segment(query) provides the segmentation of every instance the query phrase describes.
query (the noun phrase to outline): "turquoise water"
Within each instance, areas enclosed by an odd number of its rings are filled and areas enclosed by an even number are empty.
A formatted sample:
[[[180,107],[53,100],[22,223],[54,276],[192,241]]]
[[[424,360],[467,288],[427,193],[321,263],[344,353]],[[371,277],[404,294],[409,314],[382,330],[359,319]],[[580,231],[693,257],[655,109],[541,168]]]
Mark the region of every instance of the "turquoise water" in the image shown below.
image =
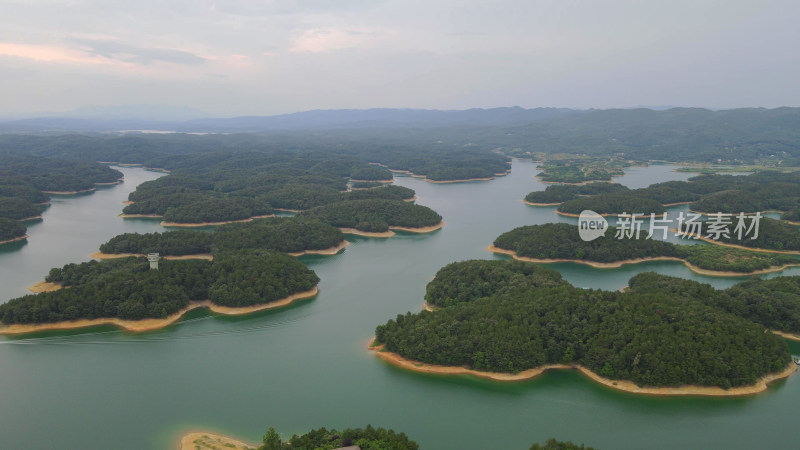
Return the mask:
[[[284,309],[231,319],[196,310],[177,325],[155,332],[134,335],[105,326],[66,333],[43,333],[16,338],[0,338],[0,437],[4,449],[41,448],[172,449],[182,433],[191,429],[209,429],[256,442],[271,425],[286,437],[317,427],[385,426],[406,432],[426,449],[526,449],[531,443],[555,437],[607,449],[674,448],[796,448],[795,414],[800,397],[798,376],[777,383],[763,395],[729,399],[644,397],[618,392],[595,384],[574,372],[553,372],[523,383],[501,384],[461,376],[443,377],[410,373],[385,364],[365,348],[377,325],[401,313],[421,310],[425,286],[441,266],[457,260],[501,258],[485,250],[496,236],[519,225],[576,220],[555,215],[554,208],[531,208],[520,201],[528,192],[546,187],[535,180],[535,165],[517,160],[510,175],[487,182],[433,184],[409,177],[397,177],[397,183],[417,190],[418,202],[438,211],[447,223],[442,230],[426,235],[401,233],[390,239],[350,237],[352,243],[341,255],[301,257],[322,278],[319,296]],[[82,197],[59,198],[44,214],[44,221],[30,227],[28,243],[0,249],[0,296],[3,301],[25,293],[26,287],[41,279],[51,267],[86,259],[105,240],[124,231],[159,231],[158,221],[118,219],[123,201],[136,184],[160,175],[138,169],[123,169],[127,182]],[[696,275],[679,262],[656,262],[605,270],[574,264],[552,264],[577,286],[619,290],[634,274],[647,270],[694,279],[724,287],[738,280]],[[685,179],[693,174],[672,172],[672,166],[634,168],[617,180],[634,188],[669,179]],[[794,354],[800,353],[800,345],[790,344]]]

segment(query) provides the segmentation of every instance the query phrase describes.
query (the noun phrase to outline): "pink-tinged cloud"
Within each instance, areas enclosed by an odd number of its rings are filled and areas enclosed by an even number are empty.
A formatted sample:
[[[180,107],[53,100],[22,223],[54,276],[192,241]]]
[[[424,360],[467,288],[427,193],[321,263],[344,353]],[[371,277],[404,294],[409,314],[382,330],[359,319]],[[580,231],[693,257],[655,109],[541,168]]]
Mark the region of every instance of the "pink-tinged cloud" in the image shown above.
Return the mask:
[[[49,45],[41,45],[19,44],[8,42],[0,42],[0,56],[9,56],[23,58],[41,62],[47,62],[64,63],[82,65],[104,65],[123,66],[128,64],[122,62],[113,60],[81,50],[64,47]]]
[[[318,53],[345,49],[359,46],[367,42],[367,38],[370,33],[362,32],[356,32],[339,29],[321,29],[317,28],[308,30],[295,40],[289,51],[297,53]]]

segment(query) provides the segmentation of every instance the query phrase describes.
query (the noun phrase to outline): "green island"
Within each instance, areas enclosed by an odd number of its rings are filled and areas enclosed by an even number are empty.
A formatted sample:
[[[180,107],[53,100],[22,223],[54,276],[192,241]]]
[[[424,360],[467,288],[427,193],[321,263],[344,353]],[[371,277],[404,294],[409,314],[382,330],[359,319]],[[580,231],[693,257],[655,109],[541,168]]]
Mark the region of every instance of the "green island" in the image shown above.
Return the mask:
[[[343,233],[339,229],[321,221],[299,217],[272,217],[247,222],[222,225],[210,232],[189,230],[168,231],[160,233],[127,233],[116,236],[100,246],[101,255],[159,253],[163,256],[182,256],[215,253],[232,250],[260,249],[288,253],[319,252],[331,249],[336,249],[344,243]]]
[[[131,257],[99,262],[93,261],[52,269],[46,278],[46,282],[59,284],[63,289],[18,297],[0,305],[0,320],[6,326],[0,331],[9,333],[30,331],[31,327],[15,327],[15,325],[34,325],[33,329],[48,329],[47,324],[62,324],[69,321],[75,327],[111,323],[131,330],[152,329],[171,324],[190,308],[207,307],[216,312],[235,314],[255,311],[277,305],[287,304],[287,299],[305,298],[315,295],[318,276],[295,258],[276,252],[251,250],[221,252],[212,260],[161,261],[157,270],[152,270],[146,259]],[[138,328],[136,323],[144,319],[158,319],[143,324],[144,328]]]
[[[546,370],[574,368],[596,381],[616,389],[637,393],[660,395],[745,395],[763,391],[770,381],[788,376],[796,370],[785,341],[771,333],[764,333],[764,326],[691,298],[678,297],[665,290],[654,289],[619,292],[578,289],[568,283],[554,270],[519,261],[484,261],[475,260],[449,264],[441,269],[428,285],[426,300],[436,310],[400,315],[377,328],[372,347],[382,359],[404,368],[428,373],[467,374],[498,380],[511,381],[533,378]]]
[[[625,168],[632,164],[628,161],[614,157],[609,158],[583,157],[577,157],[573,155],[547,155],[544,162],[539,165],[544,170],[536,176],[543,182],[550,183],[583,184],[598,181],[611,181],[613,177],[623,175]]]
[[[442,224],[442,217],[434,211],[427,207],[399,200],[365,199],[367,200],[356,200],[334,203],[303,212],[298,216],[318,219],[339,228],[369,233],[382,233],[394,229],[425,232],[440,228]]]
[[[246,443],[230,437],[208,432],[198,431],[189,432],[181,436],[179,450],[193,450],[197,449],[220,450],[289,450],[293,449],[302,450],[335,450],[345,448],[358,448],[362,450],[416,450],[421,447],[402,432],[367,425],[363,428],[350,428],[341,430],[321,428],[312,430],[302,435],[295,435],[284,441],[275,428],[271,427],[267,430],[263,437],[260,445]],[[594,450],[593,447],[575,444],[570,441],[560,441],[550,438],[543,444],[534,443],[529,450]]]
[[[490,250],[524,260],[543,263],[554,262],[576,262],[600,268],[614,268],[622,265],[655,260],[669,259],[682,261],[692,270],[706,275],[729,276],[742,276],[750,274],[780,271],[790,266],[800,265],[800,258],[779,254],[761,253],[735,248],[700,244],[696,245],[678,245],[656,239],[646,239],[646,230],[638,240],[634,237],[615,238],[617,229],[611,226],[602,237],[589,241],[581,240],[577,226],[564,223],[549,223],[540,225],[523,226],[502,234],[494,242]]]
[[[275,209],[280,210],[300,211],[343,201],[369,199],[412,200],[415,194],[412,189],[389,185],[366,190],[347,191],[348,178],[355,167],[370,171],[377,170],[392,175],[385,169],[364,163],[354,167],[352,159],[326,160],[308,167],[309,162],[293,156],[279,156],[259,155],[246,166],[233,156],[207,166],[195,166],[195,160],[187,159],[180,163],[183,170],[179,169],[166,176],[140,185],[129,196],[129,204],[123,208],[123,217],[160,217],[166,225],[215,224],[271,215]]]
[[[771,211],[781,212],[783,221],[800,221],[800,172],[758,172],[748,175],[739,176],[725,175],[702,175],[691,178],[688,182],[672,181],[654,184],[645,188],[629,190],[617,188],[606,192],[590,189],[579,191],[570,186],[553,186],[542,192],[532,192],[525,198],[528,203],[560,203],[556,212],[566,215],[576,215],[586,208],[605,215],[616,215],[624,212],[629,213],[659,214],[665,212],[665,207],[680,204],[690,204],[690,210],[708,214],[720,212],[731,214]]]
[[[24,225],[14,222],[40,218],[43,208],[50,200],[49,195],[81,193],[93,191],[97,185],[118,183],[122,176],[121,172],[94,162],[52,158],[38,158],[26,155],[15,155],[3,154],[3,164],[0,168],[0,244],[24,239],[27,230]]]
[[[534,205],[540,205],[544,206],[555,205],[584,196],[588,196],[630,190],[621,184],[613,183],[589,183],[580,185],[558,184],[552,184],[546,187],[545,191],[535,191],[528,194],[524,199],[526,203]]]
[[[740,240],[737,230],[738,221],[737,217],[732,217],[730,223],[721,227],[725,232],[718,235],[714,234],[709,239],[709,221],[701,221],[702,227],[700,238],[709,243],[719,245],[754,251],[764,251],[777,253],[800,254],[800,231],[797,226],[782,220],[777,220],[762,216],[758,221],[758,235],[754,236],[755,227],[752,223],[755,219],[751,217],[744,217],[743,222],[742,236]],[[696,230],[684,223],[680,225],[679,231],[688,234],[693,234]],[[746,233],[752,226],[753,232]]]

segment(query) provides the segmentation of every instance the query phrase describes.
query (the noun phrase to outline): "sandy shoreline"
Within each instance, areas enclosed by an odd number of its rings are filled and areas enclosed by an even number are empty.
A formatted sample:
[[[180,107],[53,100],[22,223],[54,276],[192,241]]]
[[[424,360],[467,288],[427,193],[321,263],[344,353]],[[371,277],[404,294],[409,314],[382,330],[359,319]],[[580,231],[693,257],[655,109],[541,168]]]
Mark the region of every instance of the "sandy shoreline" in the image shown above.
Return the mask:
[[[35,293],[49,292],[56,291],[62,289],[62,285],[60,283],[56,283],[44,281],[41,281],[36,283],[28,288],[29,291]]]
[[[104,325],[113,325],[128,331],[137,332],[150,331],[166,327],[176,322],[186,313],[196,308],[207,308],[213,312],[224,315],[240,315],[287,306],[295,301],[315,297],[318,293],[319,288],[315,287],[311,290],[297,293],[269,303],[244,307],[229,307],[217,305],[208,300],[192,301],[184,308],[177,312],[162,319],[125,320],[117,318],[84,319],[51,323],[31,324],[16,324],[0,326],[0,334],[18,334],[52,330],[65,330]]]
[[[585,367],[575,364],[549,364],[526,370],[516,374],[479,371],[462,367],[443,366],[427,364],[407,359],[397,354],[383,351],[381,346],[375,346],[373,341],[368,349],[375,351],[377,356],[388,363],[404,369],[422,373],[448,375],[470,375],[495,381],[509,382],[529,380],[549,370],[560,369],[566,369],[577,370],[592,380],[611,388],[626,392],[640,394],[666,396],[694,395],[699,396],[732,396],[751,395],[765,391],[771,382],[788,377],[797,370],[797,364],[791,361],[783,371],[766,375],[752,385],[732,388],[726,390],[719,387],[690,385],[674,387],[641,387],[630,381],[624,380],[613,380],[602,377]]]
[[[523,198],[522,202],[528,205],[533,206],[542,207],[555,206],[559,205],[564,202],[548,203],[538,203],[530,202],[524,199]]]
[[[417,233],[429,233],[441,229],[445,224],[444,220],[435,225],[424,227],[411,227],[389,226],[390,230],[404,231],[408,232]]]
[[[0,241],[0,245],[6,244],[9,243],[16,242],[27,239],[30,236],[26,235],[24,235],[14,238],[8,240]]]
[[[127,214],[123,213],[118,215],[118,217],[123,218],[147,218],[160,219],[164,217],[162,215],[152,214]]]
[[[129,257],[146,257],[146,254],[132,253],[117,253],[111,254],[99,252],[96,252],[88,256],[91,258],[101,260],[115,259]],[[180,256],[167,255],[161,256],[162,259],[169,260],[188,260],[195,259],[212,260],[213,256],[208,253],[201,254],[179,255]]]
[[[257,449],[261,445],[250,444],[228,436],[219,434],[202,431],[192,431],[181,436],[178,448],[178,450],[194,450],[198,448],[206,448],[210,449],[219,448],[227,448],[233,450],[242,450]]]
[[[300,252],[291,252],[287,255],[294,256],[300,256],[312,254],[319,255],[336,255],[342,250],[349,245],[351,245],[349,241],[344,240],[338,245],[327,249],[315,250],[307,250]]]
[[[494,253],[505,254],[511,256],[515,259],[523,261],[541,264],[564,263],[573,263],[582,264],[597,268],[607,269],[618,268],[624,265],[635,264],[656,261],[674,261],[681,262],[688,268],[696,273],[704,275],[723,277],[743,277],[770,273],[779,272],[791,267],[800,266],[800,263],[777,266],[749,272],[719,271],[701,268],[696,266],[681,258],[665,256],[631,259],[612,262],[607,263],[575,259],[541,259],[518,256],[515,251],[498,248],[493,245],[489,245],[486,249]]]
[[[787,333],[775,330],[770,330],[772,333],[784,338],[787,339],[795,341],[800,341],[800,335],[789,333]]]
[[[361,236],[367,237],[382,238],[386,238],[390,237],[395,236],[395,233],[391,231],[381,232],[367,232],[359,230],[353,228],[339,227],[339,230],[346,234],[356,235]]]
[[[350,181],[352,182],[361,183],[376,183],[389,184],[393,183],[394,179],[386,180],[370,180],[352,179],[351,177]]]
[[[300,210],[292,209],[282,208],[272,208],[276,211],[289,212],[296,213],[300,213],[304,211]]]
[[[216,226],[228,224],[233,223],[240,223],[249,222],[258,219],[275,217],[273,213],[268,215],[254,216],[249,218],[237,220],[228,221],[212,222],[190,223],[179,223],[162,221],[160,225],[164,227],[184,227],[188,228],[195,227]]]
[[[52,195],[72,195],[79,194],[88,193],[96,191],[96,188],[93,187],[85,190],[71,191],[41,191],[42,193]],[[113,184],[117,184],[118,182],[117,183],[113,183]],[[98,184],[100,183],[96,183],[94,184]]]
[[[37,220],[41,220],[43,219],[42,215],[37,215],[39,216],[33,216],[19,219],[15,219],[19,222],[24,222]]]
[[[341,227],[339,228],[343,233],[368,237],[383,238],[388,238],[396,235],[392,230],[416,233],[429,233],[441,229],[445,224],[444,220],[436,225],[425,227],[410,227],[390,226],[389,231],[383,232],[369,232],[358,230],[354,228],[349,228]]]

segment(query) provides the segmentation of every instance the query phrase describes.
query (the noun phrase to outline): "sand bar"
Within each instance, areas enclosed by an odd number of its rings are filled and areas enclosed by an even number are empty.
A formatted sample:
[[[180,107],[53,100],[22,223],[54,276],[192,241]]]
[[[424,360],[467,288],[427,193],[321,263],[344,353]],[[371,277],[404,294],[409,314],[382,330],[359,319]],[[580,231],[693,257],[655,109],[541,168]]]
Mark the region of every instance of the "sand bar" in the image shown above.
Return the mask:
[[[249,222],[258,219],[266,218],[275,217],[274,214],[255,216],[249,218],[237,220],[227,221],[212,222],[190,223],[181,223],[161,221],[160,225],[164,227],[195,227],[216,226],[228,224],[233,223],[240,223]]]
[[[787,339],[795,341],[800,341],[800,335],[797,334],[787,333],[775,330],[769,330],[773,333],[786,339]]]
[[[308,291],[300,292],[278,300],[268,303],[244,307],[229,307],[217,305],[208,300],[192,301],[184,308],[177,312],[162,319],[125,320],[117,318],[84,319],[51,323],[31,324],[16,324],[0,326],[0,334],[17,334],[51,330],[64,330],[103,325],[113,325],[128,331],[137,332],[156,330],[170,325],[176,322],[189,311],[199,308],[207,308],[216,313],[226,315],[242,315],[260,311],[283,307],[302,299],[312,298],[318,294],[318,287],[314,288]]]
[[[287,254],[294,256],[300,256],[312,254],[317,255],[336,255],[351,243],[345,240],[338,245],[327,249],[315,250],[307,250],[299,252],[291,252]]]
[[[531,206],[544,207],[555,206],[559,205],[564,202],[546,203],[538,203],[530,202],[528,201],[523,199],[522,202],[526,204]]]
[[[21,241],[26,239],[30,236],[26,235],[24,235],[14,238],[8,240],[0,241],[0,245],[9,243]]]
[[[50,292],[55,291],[62,289],[62,285],[60,283],[56,283],[44,281],[40,281],[29,287],[28,290],[34,293]]]
[[[424,227],[411,227],[389,226],[390,230],[404,231],[408,232],[417,233],[429,233],[441,229],[445,224],[444,220],[435,225]]]
[[[548,370],[561,369],[577,370],[592,380],[611,388],[631,393],[664,396],[680,396],[685,395],[708,396],[732,396],[751,395],[765,391],[771,382],[788,377],[797,370],[797,364],[790,362],[783,371],[766,375],[752,385],[725,389],[714,386],[697,386],[689,385],[674,387],[641,387],[630,381],[624,380],[613,380],[602,377],[585,367],[575,364],[548,364],[514,374],[510,373],[489,372],[479,371],[462,367],[443,366],[427,364],[407,359],[398,354],[382,351],[383,346],[375,346],[373,341],[368,349],[375,351],[377,356],[389,363],[398,367],[412,371],[431,374],[454,375],[470,375],[495,381],[512,382],[532,379]]]
[[[665,256],[630,259],[606,263],[575,259],[541,259],[518,256],[515,251],[499,248],[491,245],[486,248],[491,252],[509,255],[518,260],[523,261],[541,264],[564,263],[574,263],[587,265],[596,268],[609,269],[618,268],[624,265],[642,263],[656,261],[674,261],[681,262],[694,272],[699,274],[712,276],[725,277],[743,277],[783,271],[788,268],[793,267],[800,266],[800,263],[775,266],[764,269],[748,272],[720,271],[700,268],[681,258]]]
[[[194,431],[183,435],[180,440],[178,450],[194,450],[198,448],[207,449],[250,450],[259,448],[260,445],[251,444],[223,435],[208,432],[198,431]]]
[[[359,230],[352,228],[341,227],[339,228],[344,234],[349,234],[368,237],[383,238],[387,238],[391,237],[395,235],[395,233],[391,231],[381,232],[368,232]]]

